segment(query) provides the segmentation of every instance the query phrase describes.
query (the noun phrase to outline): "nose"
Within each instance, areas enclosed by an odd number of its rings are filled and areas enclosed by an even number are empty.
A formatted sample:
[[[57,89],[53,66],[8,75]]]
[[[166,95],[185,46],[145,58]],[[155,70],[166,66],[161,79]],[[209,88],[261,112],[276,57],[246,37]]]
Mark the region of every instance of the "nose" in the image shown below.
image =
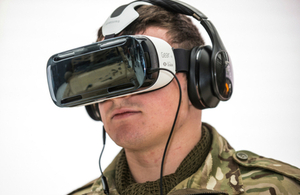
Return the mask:
[[[100,113],[101,113],[102,119],[102,121],[105,120],[106,116],[113,111],[113,109],[120,107],[122,107],[122,105],[126,104],[126,100],[127,100],[133,95],[125,95],[127,96],[118,97],[107,100],[98,104]]]

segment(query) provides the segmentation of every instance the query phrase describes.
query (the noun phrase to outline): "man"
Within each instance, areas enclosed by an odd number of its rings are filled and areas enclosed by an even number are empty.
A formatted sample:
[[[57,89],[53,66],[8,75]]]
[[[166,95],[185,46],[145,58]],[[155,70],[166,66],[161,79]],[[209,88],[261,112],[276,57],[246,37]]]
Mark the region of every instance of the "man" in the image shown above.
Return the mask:
[[[180,96],[179,87],[175,79],[165,87],[151,92],[124,96],[115,98],[99,103],[98,106],[103,124],[107,133],[115,143],[123,148],[119,154],[104,172],[109,190],[109,194],[160,194],[161,188],[164,194],[269,194],[300,194],[300,170],[284,163],[259,156],[248,151],[242,151],[236,152],[222,136],[211,126],[201,122],[202,109],[198,109],[191,103],[188,93],[188,83],[186,73],[176,73],[182,92],[180,107],[172,136],[164,159],[162,185],[160,183],[161,163],[166,145],[175,117]],[[181,14],[170,12],[161,7],[152,5],[145,5],[138,8],[139,17],[122,31],[119,35],[138,34],[152,36],[165,40],[174,48],[183,48],[189,50],[204,43],[197,29],[187,17]],[[70,193],[75,195],[84,194],[104,194],[104,186],[99,178]],[[98,41],[104,40],[101,27],[98,32]]]

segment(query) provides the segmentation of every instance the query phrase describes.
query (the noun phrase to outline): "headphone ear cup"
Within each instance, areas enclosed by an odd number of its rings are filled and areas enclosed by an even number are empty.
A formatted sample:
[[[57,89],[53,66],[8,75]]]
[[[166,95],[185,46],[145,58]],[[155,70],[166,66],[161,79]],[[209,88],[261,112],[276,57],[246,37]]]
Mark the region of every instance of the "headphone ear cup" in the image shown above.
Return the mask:
[[[93,120],[97,121],[101,121],[101,117],[100,112],[98,106],[98,104],[93,104],[85,106],[86,110],[88,114]]]
[[[197,109],[213,108],[217,106],[220,100],[214,95],[213,91],[211,62],[211,58],[212,50],[210,46],[200,46],[192,49],[190,57],[190,64],[188,76],[188,92],[190,100],[194,107],[199,108]]]

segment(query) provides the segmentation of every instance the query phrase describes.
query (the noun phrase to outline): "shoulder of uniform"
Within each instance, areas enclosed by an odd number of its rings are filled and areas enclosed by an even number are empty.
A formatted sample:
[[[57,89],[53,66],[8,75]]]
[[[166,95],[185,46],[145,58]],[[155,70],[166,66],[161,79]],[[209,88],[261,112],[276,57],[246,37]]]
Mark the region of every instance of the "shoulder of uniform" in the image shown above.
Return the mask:
[[[98,177],[97,179],[95,179],[91,181],[79,188],[67,194],[68,195],[81,195],[83,194],[91,191],[90,189],[94,183],[96,180],[97,182]]]
[[[272,171],[283,175],[297,180],[300,181],[300,169],[296,167],[286,163],[270,158],[263,157],[249,151],[243,150],[241,151],[236,151],[233,157],[236,162],[240,165],[242,166],[249,167],[260,168]]]

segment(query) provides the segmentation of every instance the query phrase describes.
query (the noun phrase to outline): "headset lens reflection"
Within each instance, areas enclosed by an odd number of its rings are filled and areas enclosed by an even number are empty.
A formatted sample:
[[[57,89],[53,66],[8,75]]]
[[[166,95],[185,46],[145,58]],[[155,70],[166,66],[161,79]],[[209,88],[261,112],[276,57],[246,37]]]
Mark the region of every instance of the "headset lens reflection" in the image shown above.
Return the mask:
[[[64,107],[76,106],[79,105],[86,104],[112,96],[121,95],[141,88],[144,83],[145,85],[146,73],[146,63],[145,54],[141,45],[135,38],[127,37],[121,41],[109,42],[118,45],[110,45],[108,41],[104,41],[80,48],[58,54],[51,57],[48,62],[47,74],[50,91],[53,100],[57,106]],[[155,77],[149,82],[148,80],[148,85],[155,81]]]

